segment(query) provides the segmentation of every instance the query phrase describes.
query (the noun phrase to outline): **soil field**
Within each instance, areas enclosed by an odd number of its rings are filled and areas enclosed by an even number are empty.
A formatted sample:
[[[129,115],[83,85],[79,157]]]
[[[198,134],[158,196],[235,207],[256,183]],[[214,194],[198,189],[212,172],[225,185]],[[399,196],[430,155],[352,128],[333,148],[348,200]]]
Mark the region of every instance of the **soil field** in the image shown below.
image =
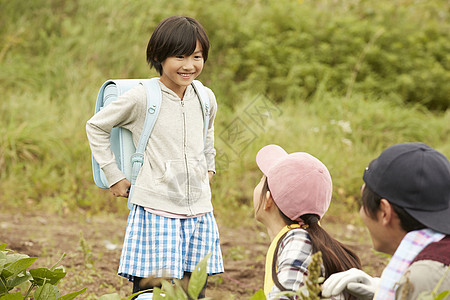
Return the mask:
[[[64,214],[51,214],[31,211],[27,213],[16,214],[0,213],[0,244],[5,243],[9,249],[38,258],[32,267],[50,267],[58,261],[62,254],[66,254],[61,263],[67,271],[67,275],[58,285],[62,295],[87,287],[87,291],[76,299],[96,299],[102,295],[112,293],[119,293],[123,298],[131,293],[131,283],[116,274],[118,267],[127,216],[103,216],[87,217],[81,214],[76,215]],[[222,225],[218,218],[225,269],[225,273],[208,278],[207,296],[213,299],[248,299],[263,286],[265,255],[270,239],[258,224],[238,226],[229,227]],[[371,245],[370,239],[365,230],[351,226],[345,226],[329,218],[323,225],[334,237],[352,247],[360,256],[366,271],[378,276],[385,264],[386,259],[370,251]]]

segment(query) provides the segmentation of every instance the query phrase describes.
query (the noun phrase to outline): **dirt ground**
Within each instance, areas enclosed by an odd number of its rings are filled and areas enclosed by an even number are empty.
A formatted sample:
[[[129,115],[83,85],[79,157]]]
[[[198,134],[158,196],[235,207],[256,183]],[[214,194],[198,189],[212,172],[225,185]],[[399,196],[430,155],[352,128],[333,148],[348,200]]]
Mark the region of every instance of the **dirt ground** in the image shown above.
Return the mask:
[[[0,244],[6,243],[8,248],[27,255],[39,257],[32,267],[50,267],[58,261],[62,254],[67,254],[61,262],[68,274],[58,285],[62,295],[87,287],[87,291],[76,299],[96,299],[104,294],[119,293],[123,298],[131,293],[131,283],[115,274],[118,266],[126,222],[126,217],[109,216],[61,215],[31,211],[29,213],[12,215],[0,211]],[[253,225],[226,227],[218,220],[225,267],[225,273],[208,278],[207,296],[213,299],[249,299],[263,284],[265,255],[269,242],[268,236],[257,224]],[[344,226],[329,220],[326,229],[338,239],[351,246],[360,256],[363,264],[369,267],[365,269],[378,276],[385,264],[385,258],[375,254],[370,250],[371,246],[370,239],[365,231],[351,226]],[[357,236],[359,242],[352,242],[351,236]]]

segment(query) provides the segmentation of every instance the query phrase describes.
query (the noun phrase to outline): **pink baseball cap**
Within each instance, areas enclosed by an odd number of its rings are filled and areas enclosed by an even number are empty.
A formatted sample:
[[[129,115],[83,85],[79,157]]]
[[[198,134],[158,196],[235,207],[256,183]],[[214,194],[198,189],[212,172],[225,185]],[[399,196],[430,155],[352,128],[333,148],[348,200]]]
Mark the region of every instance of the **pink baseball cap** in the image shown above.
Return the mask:
[[[286,216],[295,221],[300,221],[299,217],[305,214],[317,214],[321,218],[328,209],[331,201],[332,193],[332,182],[330,174],[325,165],[319,160],[310,154],[303,152],[297,152],[289,154],[282,148],[277,145],[267,145],[260,150],[257,154],[256,159],[257,164],[262,172],[267,176],[269,188],[272,196],[277,206]]]

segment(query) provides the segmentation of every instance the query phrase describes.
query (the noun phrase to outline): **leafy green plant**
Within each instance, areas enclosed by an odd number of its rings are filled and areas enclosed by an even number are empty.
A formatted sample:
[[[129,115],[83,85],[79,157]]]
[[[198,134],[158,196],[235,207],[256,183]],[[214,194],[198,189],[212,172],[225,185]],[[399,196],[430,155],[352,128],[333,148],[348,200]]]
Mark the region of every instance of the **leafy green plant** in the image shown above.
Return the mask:
[[[321,276],[322,254],[320,250],[312,255],[312,260],[308,267],[309,274],[305,280],[305,285],[298,290],[294,292],[291,291],[281,292],[280,295],[288,296],[290,298],[294,296],[297,296],[299,300],[320,300],[319,294],[321,290],[320,284],[325,280]]]
[[[311,263],[308,266],[309,274],[306,278],[305,285],[300,288],[299,290],[294,292],[290,291],[281,292],[277,297],[282,296],[286,296],[290,298],[297,296],[301,300],[317,300],[321,298],[317,295],[322,291],[320,285],[325,279],[319,275],[321,275],[322,255],[320,251],[313,254]],[[259,290],[248,300],[265,300],[266,298],[263,290]]]
[[[305,280],[305,285],[295,292],[288,291],[279,293],[279,296],[285,296],[290,297],[297,296],[299,300],[317,300],[322,299],[318,296],[321,291],[321,287],[320,285],[325,280],[321,276],[322,255],[320,251],[312,255],[312,261],[308,266],[309,274]],[[425,291],[419,294],[417,300],[444,300],[450,295],[450,291],[446,290],[438,294],[439,289],[450,270],[449,266],[445,273],[432,291]],[[259,289],[249,300],[265,300],[266,298],[263,291]],[[400,295],[400,299],[406,299],[409,289],[408,285],[412,285],[407,280],[407,287],[403,290],[403,294]]]
[[[162,288],[153,288],[153,300],[194,300],[198,299],[198,297],[204,286],[207,278],[207,262],[211,255],[211,253],[203,258],[196,266],[195,270],[192,272],[186,292],[182,284],[179,280],[174,280],[174,285],[168,281],[162,281]],[[120,296],[115,293],[101,296],[98,300],[121,300]],[[144,292],[138,292],[124,299],[129,300],[135,296]]]
[[[14,300],[29,299],[42,300],[46,299],[63,300],[70,300],[85,292],[86,288],[79,291],[70,293],[61,297],[57,284],[60,280],[65,277],[66,273],[62,266],[57,266],[65,255],[51,268],[37,268],[27,270],[38,257],[29,257],[28,255],[16,253],[6,249],[6,244],[0,244],[0,300]],[[15,290],[25,287],[25,293]]]

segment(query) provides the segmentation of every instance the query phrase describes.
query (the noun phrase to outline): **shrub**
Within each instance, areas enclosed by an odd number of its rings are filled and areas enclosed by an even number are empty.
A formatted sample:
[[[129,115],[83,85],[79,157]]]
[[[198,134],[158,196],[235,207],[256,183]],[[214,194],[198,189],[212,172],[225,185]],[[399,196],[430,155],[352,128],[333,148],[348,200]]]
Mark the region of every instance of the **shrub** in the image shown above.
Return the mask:
[[[38,257],[30,257],[24,254],[20,254],[6,249],[6,244],[0,244],[0,300],[18,300],[31,298],[37,300],[51,299],[60,300],[70,300],[85,292],[85,289],[62,296],[60,294],[57,284],[66,274],[63,267],[57,267],[59,262],[50,268],[37,268],[27,270]],[[25,288],[24,296],[20,291],[14,291],[20,287]]]
[[[445,110],[450,107],[450,88],[447,83],[450,78],[450,25],[447,21],[449,4],[441,1],[312,1],[254,1],[240,6],[236,16],[228,18],[225,26],[229,31],[215,30],[224,24],[213,6],[201,15],[212,37],[213,51],[220,61],[211,62],[215,74],[213,82],[220,82],[229,88],[231,81],[236,101],[241,90],[249,90],[267,94],[278,101],[289,99],[305,100],[312,97],[322,82],[327,90],[335,91],[338,95],[346,95],[350,86],[357,92],[381,98],[386,98],[406,103],[420,103],[432,109]]]
[[[161,19],[170,15],[190,15],[199,19],[211,38],[211,53],[200,79],[215,92],[220,107],[216,120],[216,142],[220,143],[221,135],[236,118],[239,107],[260,94],[277,103],[278,110],[285,112],[274,127],[275,135],[263,128],[256,133],[258,139],[247,151],[231,158],[240,165],[225,172],[219,170],[213,193],[214,197],[229,197],[227,201],[216,201],[236,206],[248,200],[249,182],[253,180],[250,170],[255,170],[254,155],[262,142],[282,144],[296,151],[300,149],[319,155],[335,155],[339,160],[329,159],[327,165],[338,163],[333,180],[351,196],[357,197],[359,183],[355,180],[362,165],[387,143],[411,140],[428,142],[445,153],[449,150],[448,127],[450,50],[449,3],[445,1],[389,0],[372,1],[350,0],[297,0],[233,0],[212,3],[206,0],[189,0],[176,4],[161,0],[139,3],[127,1],[105,1],[32,0],[28,1],[4,1],[0,6],[0,71],[1,91],[5,100],[0,103],[0,195],[5,207],[23,207],[24,201],[53,212],[69,211],[127,213],[125,199],[116,199],[95,187],[92,179],[90,155],[84,124],[92,116],[96,94],[101,83],[108,78],[139,78],[153,76],[145,62],[145,48],[151,32]],[[350,122],[354,133],[335,134],[329,130],[315,134],[311,130],[333,127],[329,120]],[[337,146],[352,149],[348,156],[339,155]],[[306,136],[310,137],[308,144],[298,142]],[[222,184],[227,193],[216,193]],[[443,112],[428,111],[423,105]],[[326,105],[331,99],[336,105]]]

